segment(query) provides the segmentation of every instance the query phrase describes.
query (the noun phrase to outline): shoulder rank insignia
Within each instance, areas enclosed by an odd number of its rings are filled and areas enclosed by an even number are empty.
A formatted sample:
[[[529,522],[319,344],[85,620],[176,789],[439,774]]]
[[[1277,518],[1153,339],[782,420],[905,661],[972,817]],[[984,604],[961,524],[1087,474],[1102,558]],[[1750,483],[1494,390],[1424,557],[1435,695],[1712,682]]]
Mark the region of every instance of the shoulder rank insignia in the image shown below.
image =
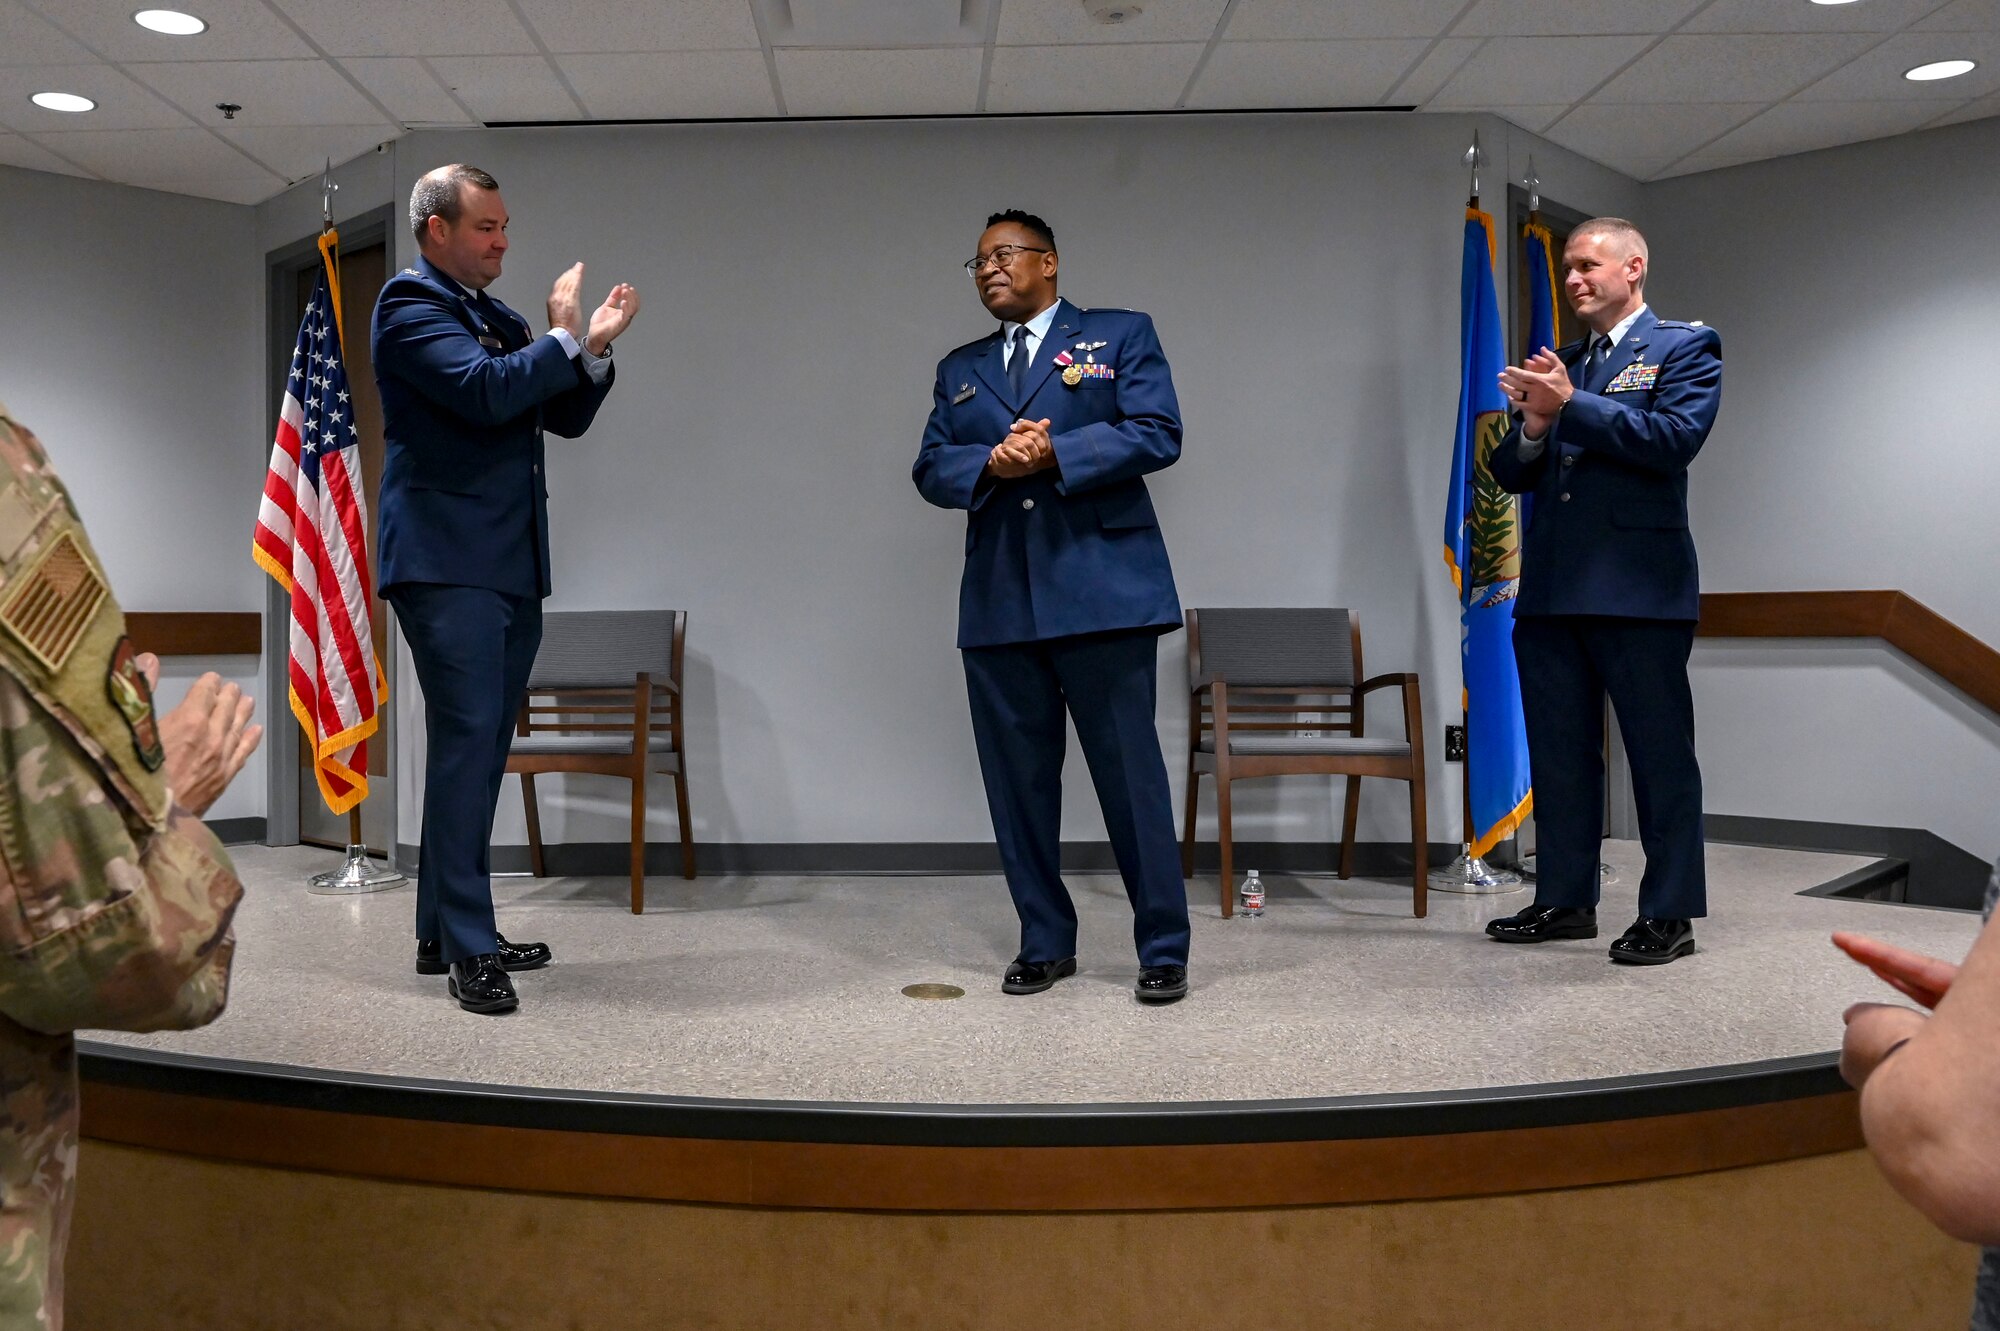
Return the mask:
[[[113,652],[107,679],[107,688],[110,699],[131,730],[136,754],[148,771],[157,771],[163,766],[165,757],[155,713],[151,687],[138,663],[136,654],[128,636],[121,636]]]

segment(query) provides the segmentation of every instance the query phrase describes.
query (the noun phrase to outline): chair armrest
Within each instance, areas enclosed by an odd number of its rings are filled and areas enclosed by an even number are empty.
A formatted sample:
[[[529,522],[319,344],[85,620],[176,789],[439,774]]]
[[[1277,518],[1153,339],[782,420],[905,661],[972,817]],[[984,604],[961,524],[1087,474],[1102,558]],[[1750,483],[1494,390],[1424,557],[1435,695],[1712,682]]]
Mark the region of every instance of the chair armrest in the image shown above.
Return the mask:
[[[1191,694],[1198,694],[1212,686],[1220,680],[1222,676],[1212,673],[1206,673],[1190,677],[1189,684]]]
[[[1397,686],[1407,689],[1419,682],[1418,674],[1411,672],[1382,674],[1372,677],[1355,686],[1352,691],[1356,697],[1384,687]]]

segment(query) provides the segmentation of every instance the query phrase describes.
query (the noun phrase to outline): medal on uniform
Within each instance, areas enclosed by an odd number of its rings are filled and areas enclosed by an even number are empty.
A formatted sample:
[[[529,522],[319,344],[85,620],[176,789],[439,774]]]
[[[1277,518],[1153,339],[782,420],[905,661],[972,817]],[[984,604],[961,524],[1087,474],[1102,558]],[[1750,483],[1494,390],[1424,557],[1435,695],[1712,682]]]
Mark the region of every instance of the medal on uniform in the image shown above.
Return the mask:
[[[1082,371],[1074,361],[1069,351],[1065,350],[1057,353],[1053,358],[1052,364],[1062,367],[1062,381],[1067,386],[1074,387],[1081,381]]]

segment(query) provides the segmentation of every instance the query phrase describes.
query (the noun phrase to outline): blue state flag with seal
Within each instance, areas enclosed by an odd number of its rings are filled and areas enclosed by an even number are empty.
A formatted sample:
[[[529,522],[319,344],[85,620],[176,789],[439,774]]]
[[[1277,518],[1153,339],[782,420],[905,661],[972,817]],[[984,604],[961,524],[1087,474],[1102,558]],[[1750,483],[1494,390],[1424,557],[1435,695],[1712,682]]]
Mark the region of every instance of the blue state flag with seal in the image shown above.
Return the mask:
[[[1513,613],[1521,567],[1521,521],[1515,497],[1502,489],[1491,474],[1488,458],[1510,428],[1507,403],[1497,380],[1506,363],[1496,283],[1497,240],[1492,217],[1474,206],[1466,208],[1461,283],[1461,384],[1443,554],[1459,595],[1464,709],[1467,727],[1466,781],[1471,823],[1465,831],[1472,856],[1483,856],[1514,832],[1532,811],[1532,790],[1518,672],[1512,644]]]

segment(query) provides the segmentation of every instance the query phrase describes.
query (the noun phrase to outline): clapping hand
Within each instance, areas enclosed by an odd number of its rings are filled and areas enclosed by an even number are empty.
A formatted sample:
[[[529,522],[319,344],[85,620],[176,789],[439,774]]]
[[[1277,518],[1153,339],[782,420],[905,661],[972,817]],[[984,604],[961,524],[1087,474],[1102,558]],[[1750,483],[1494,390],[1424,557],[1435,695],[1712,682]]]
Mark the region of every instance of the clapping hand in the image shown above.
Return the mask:
[[[166,783],[176,803],[198,816],[206,812],[234,778],[262,739],[263,726],[248,724],[255,702],[233,682],[225,682],[211,671],[196,679],[182,703],[159,718],[160,741],[165,754]],[[152,653],[141,654],[137,660],[148,681],[149,690],[157,685],[160,661]]]
[[[1045,418],[1038,421],[1017,420],[1011,428],[1008,437],[992,450],[987,469],[994,476],[1007,479],[1028,475],[1054,465],[1054,454],[1048,431],[1052,420]]]
[[[1557,414],[1575,392],[1566,369],[1554,351],[1545,347],[1530,356],[1521,365],[1504,369],[1499,376],[1500,386],[1509,400],[1522,414],[1524,432],[1531,437],[1545,437]]]
[[[613,341],[623,333],[637,315],[640,305],[639,293],[635,287],[622,283],[613,287],[603,303],[592,313],[584,344],[593,356],[603,356]]]
[[[1956,965],[1854,933],[1840,932],[1833,934],[1834,944],[1893,988],[1927,1009],[1936,1007],[1951,987],[1959,969]],[[1927,1016],[1897,1005],[1858,1002],[1842,1014],[1845,1025],[1840,1067],[1843,1076],[1852,1086],[1861,1087],[1891,1052],[1924,1028]]]
[[[567,330],[572,336],[581,339],[584,332],[580,301],[580,292],[584,265],[578,261],[556,279],[547,302],[547,313],[551,330],[559,328]]]

